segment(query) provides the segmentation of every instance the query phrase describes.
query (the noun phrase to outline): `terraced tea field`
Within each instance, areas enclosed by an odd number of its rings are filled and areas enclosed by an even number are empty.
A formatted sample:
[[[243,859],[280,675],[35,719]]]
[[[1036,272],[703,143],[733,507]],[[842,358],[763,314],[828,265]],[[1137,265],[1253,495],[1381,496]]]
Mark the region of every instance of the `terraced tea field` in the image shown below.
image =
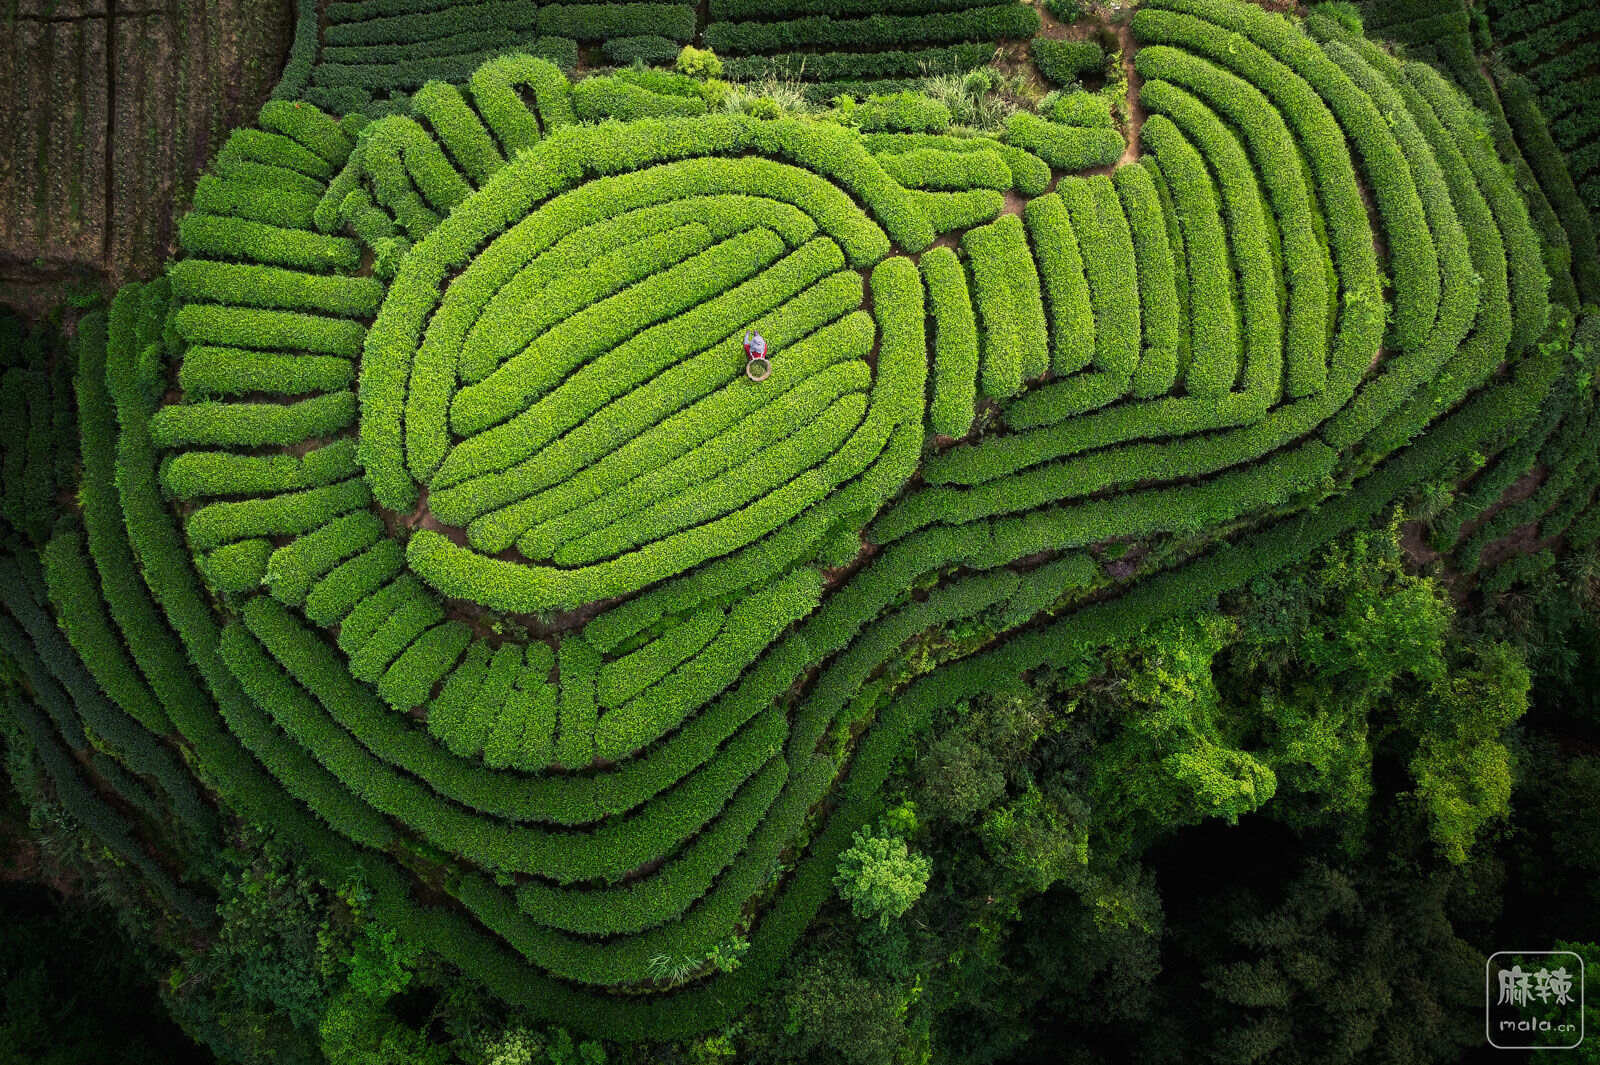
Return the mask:
[[[25,682],[6,697],[66,804],[178,912],[204,923],[210,887],[160,854],[162,833],[207,837],[222,809],[267,826],[330,878],[359,870],[377,917],[532,1015],[617,1040],[674,1038],[724,1023],[766,988],[825,899],[851,833],[881,814],[880,788],[898,753],[937,710],[1052,662],[1063,646],[1110,643],[1303,559],[1432,483],[1460,486],[1432,543],[1463,578],[1505,588],[1600,536],[1592,379],[1583,353],[1596,319],[1551,288],[1550,202],[1530,203],[1472,98],[1432,65],[1401,59],[1322,15],[1296,23],[1236,0],[1144,0],[1128,25],[1137,141],[1103,104],[1052,117],[1021,111],[995,136],[886,108],[882,126],[709,109],[690,78],[635,68],[582,78],[594,58],[669,57],[695,39],[715,48],[732,76],[866,82],[976,66],[1040,25],[1033,7],[1004,3],[711,0],[707,17],[685,4],[458,4],[448,20],[413,0],[307,3],[276,98],[220,146],[178,223],[175,261],[77,322],[69,356],[17,331],[3,355],[4,513],[12,536],[0,570],[0,644]],[[131,212],[93,185],[71,235],[130,241]],[[772,376],[749,380],[741,341],[753,329],[768,340]],[[734,972],[702,960],[734,933],[751,944]],[[30,23],[29,35],[104,33],[87,18]],[[1576,141],[1567,144],[1580,197],[1593,185]],[[85,144],[79,170],[104,175],[99,141]],[[1590,284],[1570,241],[1565,288]],[[1535,465],[1538,482],[1513,500],[1506,489]]]

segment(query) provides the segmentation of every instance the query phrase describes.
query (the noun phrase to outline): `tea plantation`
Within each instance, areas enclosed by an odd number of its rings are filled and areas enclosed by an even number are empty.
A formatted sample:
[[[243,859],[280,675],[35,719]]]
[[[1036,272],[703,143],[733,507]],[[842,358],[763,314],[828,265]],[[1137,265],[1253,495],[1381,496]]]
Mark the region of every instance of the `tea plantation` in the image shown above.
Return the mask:
[[[1117,23],[1105,91],[1058,94],[987,124],[965,120],[918,79],[959,81],[1063,22],[1006,0],[710,0],[710,4],[303,0],[282,79],[253,122],[220,139],[176,222],[173,257],[61,328],[16,316],[0,320],[0,694],[45,792],[144,888],[161,923],[202,936],[215,925],[224,840],[253,825],[326,885],[360,883],[359,918],[532,1020],[612,1043],[682,1041],[730,1024],[763,998],[833,892],[842,854],[892,812],[885,781],[942,714],[1063,662],[1063,648],[1114,646],[1309,560],[1431,492],[1436,510],[1415,547],[1479,598],[1538,584],[1600,540],[1594,363],[1600,271],[1589,213],[1597,206],[1595,19],[1583,4],[1478,4],[1495,64],[1480,65],[1465,5],[1403,2],[1334,5],[1288,18],[1238,0],[1144,0]],[[713,50],[728,83],[777,79],[817,106],[726,105],[727,83],[668,70],[686,45]],[[765,337],[772,376],[750,380],[742,342]]]

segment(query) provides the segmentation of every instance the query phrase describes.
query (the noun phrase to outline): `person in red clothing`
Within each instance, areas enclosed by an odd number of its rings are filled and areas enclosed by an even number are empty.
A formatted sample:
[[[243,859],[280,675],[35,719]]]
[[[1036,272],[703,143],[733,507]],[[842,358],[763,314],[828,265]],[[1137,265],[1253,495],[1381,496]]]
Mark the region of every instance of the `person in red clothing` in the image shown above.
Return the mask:
[[[746,375],[753,381],[759,382],[770,376],[771,366],[767,354],[767,343],[759,333],[747,330],[744,337],[743,345],[747,358]]]

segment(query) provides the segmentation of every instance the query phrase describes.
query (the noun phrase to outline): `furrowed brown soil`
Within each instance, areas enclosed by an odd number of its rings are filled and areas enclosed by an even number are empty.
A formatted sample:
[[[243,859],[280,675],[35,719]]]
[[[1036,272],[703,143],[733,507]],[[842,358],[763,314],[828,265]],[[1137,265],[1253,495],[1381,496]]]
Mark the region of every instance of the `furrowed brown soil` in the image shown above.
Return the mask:
[[[284,0],[18,0],[14,16],[0,16],[0,289],[19,291],[68,279],[114,284],[153,275],[174,249],[176,222],[198,176],[212,158],[228,130],[247,123],[276,84],[286,58],[293,27],[292,3]]]

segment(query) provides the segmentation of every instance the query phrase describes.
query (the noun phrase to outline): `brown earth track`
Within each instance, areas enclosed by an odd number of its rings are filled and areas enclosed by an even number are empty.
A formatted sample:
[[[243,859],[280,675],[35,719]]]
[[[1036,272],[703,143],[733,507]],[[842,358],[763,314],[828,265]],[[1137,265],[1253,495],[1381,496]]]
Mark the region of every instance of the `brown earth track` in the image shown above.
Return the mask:
[[[113,285],[154,274],[174,251],[176,224],[199,173],[209,164],[227,131],[246,123],[278,82],[294,26],[291,0],[37,0],[20,0],[0,44],[0,291],[8,302],[26,303],[31,289],[54,288],[65,280]]]

